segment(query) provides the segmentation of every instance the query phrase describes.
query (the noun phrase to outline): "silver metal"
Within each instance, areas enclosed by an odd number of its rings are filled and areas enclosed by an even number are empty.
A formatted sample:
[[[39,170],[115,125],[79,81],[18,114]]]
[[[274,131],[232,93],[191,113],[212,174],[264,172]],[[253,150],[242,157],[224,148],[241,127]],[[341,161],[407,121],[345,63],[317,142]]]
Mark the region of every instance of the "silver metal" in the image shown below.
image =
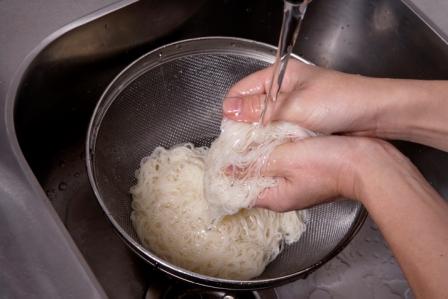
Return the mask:
[[[267,111],[271,105],[274,105],[281,87],[289,59],[298,36],[301,24],[305,14],[309,0],[303,1],[292,1],[284,0],[283,17],[279,40],[275,62],[273,66],[272,77],[267,94],[264,100],[264,104],[260,116],[260,120],[261,124],[265,123],[264,118]]]
[[[170,147],[179,143],[192,142],[199,146],[208,145],[219,134],[222,101],[229,87],[243,77],[270,64],[274,59],[272,46],[248,40],[232,38],[211,37],[186,40],[161,47],[143,56],[120,73],[105,91],[96,108],[89,126],[86,148],[86,160],[89,179],[98,200],[109,219],[122,237],[134,250],[148,262],[171,275],[196,283],[211,287],[235,289],[249,289],[273,286],[309,274],[342,249],[353,236],[365,219],[366,213],[359,203],[346,200],[317,206],[309,210],[306,232],[298,242],[286,248],[266,269],[259,277],[246,281],[223,279],[198,274],[169,263],[141,245],[130,221],[131,211],[129,189],[135,182],[134,173],[143,157],[148,156],[156,146]]]
[[[19,67],[23,52],[17,49],[30,49],[36,44],[36,36],[44,36],[47,29],[60,27],[62,15],[55,15],[47,17],[47,26],[26,27],[27,19],[20,20],[24,27],[18,28],[7,18],[0,18],[0,31],[8,33],[1,38],[5,44],[10,36],[23,32],[32,33],[13,40],[0,52],[5,66],[0,71],[3,80],[0,112],[0,209],[3,213],[0,219],[0,253],[2,257],[0,276],[1,294],[13,298],[29,294],[51,299],[55,290],[81,298],[89,298],[95,282],[81,268],[90,268],[108,295],[117,298],[142,298],[154,281],[163,280],[172,285],[180,282],[154,270],[128,248],[115,232],[96,201],[87,177],[84,154],[86,130],[95,105],[105,88],[121,70],[144,53],[167,43],[186,38],[209,35],[220,35],[244,37],[276,45],[282,16],[282,1],[215,0],[211,1],[158,0],[122,2],[70,24],[45,39]],[[448,47],[445,39],[436,32],[430,22],[398,0],[313,0],[307,11],[294,52],[318,65],[357,74],[396,78],[448,80]],[[359,298],[387,298],[408,297],[409,289],[397,263],[377,227],[370,218],[349,245],[338,255],[305,279],[276,288],[279,298],[317,298],[328,297]],[[437,150],[410,143],[398,143],[399,147],[417,166],[438,192],[448,198],[448,155]],[[88,265],[73,259],[75,244],[79,249],[76,255],[87,261]],[[19,3],[26,1],[3,1],[1,6]],[[13,69],[17,77],[8,85]],[[24,7],[22,13],[34,14]]]
[[[160,299],[183,298],[195,298],[218,299],[279,299],[274,289],[268,289],[249,291],[237,291],[221,290],[199,287],[195,285],[187,284],[168,284],[165,282],[160,283],[159,280],[157,284],[152,284],[145,295],[145,299]]]

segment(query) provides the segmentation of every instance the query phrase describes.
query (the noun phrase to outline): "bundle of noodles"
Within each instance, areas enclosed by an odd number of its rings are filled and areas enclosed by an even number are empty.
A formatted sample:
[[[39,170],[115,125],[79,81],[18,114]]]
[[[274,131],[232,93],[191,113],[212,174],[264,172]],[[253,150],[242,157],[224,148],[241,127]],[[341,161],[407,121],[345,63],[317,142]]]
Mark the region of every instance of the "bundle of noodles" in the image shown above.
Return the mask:
[[[219,219],[224,216],[237,213],[240,209],[252,207],[258,196],[264,189],[274,187],[277,183],[277,179],[270,177],[261,177],[260,171],[273,149],[279,145],[287,142],[302,139],[316,134],[291,123],[283,122],[271,123],[263,127],[253,124],[242,123],[224,119],[221,125],[221,134],[212,144],[206,159],[206,169],[204,179],[205,197],[209,204],[210,214],[213,219]],[[249,175],[241,177],[239,169],[250,169]],[[228,171],[229,165],[238,170],[238,177]]]
[[[244,209],[252,204],[259,192],[268,187],[275,186],[276,182],[274,178],[246,178],[235,181],[226,177],[223,169],[230,165],[244,167],[251,164],[252,159],[265,159],[276,145],[292,139],[305,137],[305,131],[289,124],[266,128],[267,132],[251,132],[252,125],[231,123],[224,120],[222,135],[215,141],[210,150],[204,147],[195,148],[192,144],[182,144],[167,150],[161,147],[156,148],[150,156],[143,159],[139,168],[136,172],[137,184],[131,188],[133,211],[131,217],[135,230],[144,246],[162,258],[176,265],[197,273],[223,278],[242,280],[250,279],[261,274],[268,263],[277,257],[281,251],[284,243],[290,244],[298,240],[305,229],[303,212],[278,213],[262,209]],[[218,216],[221,221],[210,222]],[[251,150],[247,150],[247,145],[252,146]]]

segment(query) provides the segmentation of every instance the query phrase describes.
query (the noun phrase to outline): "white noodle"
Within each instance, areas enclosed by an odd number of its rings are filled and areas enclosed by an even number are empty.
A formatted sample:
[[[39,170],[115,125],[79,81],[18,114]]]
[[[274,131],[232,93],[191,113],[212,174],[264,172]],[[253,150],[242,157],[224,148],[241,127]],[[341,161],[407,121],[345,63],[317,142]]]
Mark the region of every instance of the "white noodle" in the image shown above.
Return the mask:
[[[278,213],[263,209],[243,209],[250,206],[264,188],[274,186],[277,182],[271,178],[247,178],[233,181],[225,176],[222,169],[231,164],[240,167],[250,166],[260,157],[266,159],[274,147],[289,140],[309,136],[308,132],[288,123],[266,128],[264,132],[254,131],[251,125],[242,125],[224,121],[222,126],[223,132],[213,145],[210,151],[204,147],[196,148],[191,144],[178,145],[168,150],[161,147],[156,148],[150,156],[143,159],[139,168],[136,172],[137,184],[130,189],[133,198],[131,219],[138,235],[144,246],[162,258],[176,265],[194,272],[216,277],[240,280],[246,280],[260,275],[268,263],[277,257],[281,251],[284,243],[290,244],[298,240],[305,229],[304,218],[304,211],[283,213]],[[211,225],[211,216],[222,220]],[[203,196],[206,189],[208,197]],[[251,146],[251,151],[246,151]]]
[[[131,219],[138,235],[144,246],[151,250],[160,257],[176,265],[195,272],[216,277],[244,280],[259,276],[267,264],[277,256],[281,249],[283,240],[288,244],[297,241],[305,228],[301,214],[291,212],[282,214],[262,209],[249,209],[240,211],[237,215],[224,217],[220,223],[210,226],[207,203],[203,196],[203,181],[205,148],[195,148],[191,145],[183,145],[169,150],[158,148],[149,157],[145,159],[137,173],[138,183],[131,190],[133,197]]]
[[[206,159],[206,165],[204,190],[210,209],[210,214],[213,219],[219,219],[223,216],[237,213],[240,209],[252,207],[260,193],[267,188],[274,187],[277,183],[276,178],[260,176],[260,169],[264,164],[274,148],[279,145],[287,142],[302,139],[316,134],[291,123],[283,122],[272,123],[264,127],[253,124],[236,122],[224,119],[221,126],[221,135],[213,142]],[[236,178],[226,172],[229,164],[238,169],[251,168],[252,174],[242,178]]]

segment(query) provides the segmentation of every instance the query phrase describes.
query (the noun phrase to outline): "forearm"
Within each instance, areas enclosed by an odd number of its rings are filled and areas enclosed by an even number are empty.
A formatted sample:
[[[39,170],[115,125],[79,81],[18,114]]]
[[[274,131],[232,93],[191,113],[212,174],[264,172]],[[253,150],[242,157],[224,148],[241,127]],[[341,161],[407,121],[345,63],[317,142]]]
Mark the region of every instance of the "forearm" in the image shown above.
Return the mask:
[[[423,144],[443,150],[448,151],[448,81],[399,80],[391,79],[372,79],[375,80],[381,80],[381,86],[382,94],[377,113],[376,136],[384,138],[406,140]]]
[[[379,227],[392,250],[416,295],[420,298],[448,298],[448,289],[446,283],[448,275],[448,205],[425,180],[412,164],[406,162],[404,157],[394,157],[387,162],[393,167],[379,167],[372,165],[368,165],[367,169],[360,182],[362,192],[358,195],[372,217]]]

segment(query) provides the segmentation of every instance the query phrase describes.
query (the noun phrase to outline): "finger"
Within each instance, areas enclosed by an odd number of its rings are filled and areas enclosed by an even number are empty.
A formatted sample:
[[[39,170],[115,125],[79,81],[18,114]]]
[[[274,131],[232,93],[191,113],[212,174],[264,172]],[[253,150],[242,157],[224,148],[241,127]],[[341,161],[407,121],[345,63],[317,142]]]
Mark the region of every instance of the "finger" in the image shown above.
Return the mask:
[[[254,169],[251,167],[243,168],[233,165],[228,165],[224,171],[224,173],[225,175],[233,178],[239,180],[241,180],[247,177],[252,177],[256,176]]]
[[[268,68],[255,72],[244,78],[231,87],[228,93],[229,97],[239,96],[243,96],[259,94],[266,94],[269,88],[270,82],[272,78],[272,67],[268,67]]]
[[[277,147],[274,150],[270,155],[268,160],[259,168],[259,164],[257,168],[257,161],[256,163],[244,168],[233,165],[228,165],[224,170],[225,175],[239,180],[252,177],[256,177],[260,176],[267,177],[285,177],[289,174],[289,170],[291,165],[290,158],[291,156],[289,152],[291,146],[288,142],[288,144],[284,144]]]
[[[291,175],[292,163],[296,163],[292,157],[297,156],[297,150],[300,148],[296,145],[299,141],[294,143],[288,143],[282,144],[278,146],[273,150],[264,166],[261,169],[261,175],[267,177],[282,177],[286,178]],[[298,167],[295,164],[294,167]]]
[[[223,113],[226,118],[237,121],[250,122],[255,122],[259,121],[259,120],[263,105],[265,96],[263,93],[259,95],[253,95],[242,97],[235,97],[225,98],[223,104]]]
[[[255,202],[254,207],[261,208],[263,208],[277,211],[277,209],[273,209],[277,206],[276,204],[278,198],[279,198],[278,194],[281,189],[281,185],[283,185],[283,182],[280,182],[279,185],[274,187],[265,189],[258,197]]]
[[[269,67],[251,74],[238,82],[230,89],[228,93],[228,97],[243,96],[261,94],[267,94],[269,90],[272,81],[274,66]],[[294,60],[288,64],[286,74],[283,80],[281,88],[281,92],[289,92],[293,90],[295,84],[299,78],[300,74],[299,70],[306,66],[302,63]]]
[[[342,135],[345,135],[359,137],[377,137],[378,135],[376,131],[372,129],[373,130],[367,130],[352,132],[341,132]]]
[[[287,180],[281,179],[276,187],[269,188],[264,190],[258,197],[253,207],[264,208],[278,212],[284,212],[292,209],[287,205],[291,202],[290,198],[295,195],[293,191],[295,191],[291,188],[291,184]]]
[[[266,94],[253,94],[253,95],[234,97],[225,97],[223,104],[223,115],[227,118],[236,121],[249,122],[251,123],[259,121],[266,99]],[[285,93],[279,93],[275,102],[267,102],[268,107],[265,114],[264,121],[266,122],[278,120],[290,120],[295,110],[291,109],[290,113],[284,111],[284,103],[287,103],[289,94]],[[289,108],[287,104],[285,108]]]

